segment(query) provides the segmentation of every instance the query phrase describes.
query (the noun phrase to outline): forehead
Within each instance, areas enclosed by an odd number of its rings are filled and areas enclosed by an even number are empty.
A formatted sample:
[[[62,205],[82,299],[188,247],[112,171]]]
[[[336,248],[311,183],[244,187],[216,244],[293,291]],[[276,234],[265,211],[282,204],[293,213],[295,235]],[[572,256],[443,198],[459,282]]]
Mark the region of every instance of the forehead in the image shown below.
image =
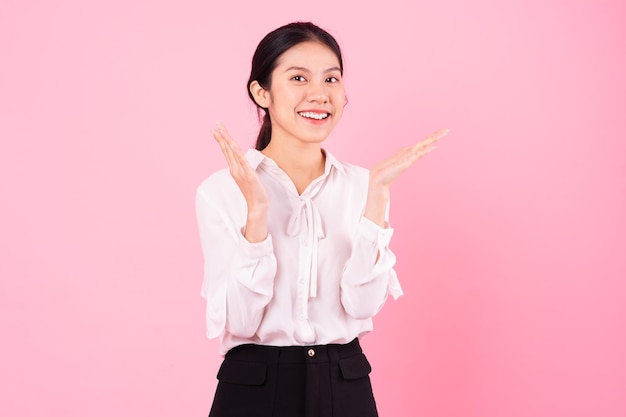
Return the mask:
[[[329,47],[322,43],[313,41],[308,41],[295,45],[283,53],[279,58],[277,62],[277,68],[302,67],[310,70],[323,69],[334,67],[339,67],[339,61],[336,55]]]

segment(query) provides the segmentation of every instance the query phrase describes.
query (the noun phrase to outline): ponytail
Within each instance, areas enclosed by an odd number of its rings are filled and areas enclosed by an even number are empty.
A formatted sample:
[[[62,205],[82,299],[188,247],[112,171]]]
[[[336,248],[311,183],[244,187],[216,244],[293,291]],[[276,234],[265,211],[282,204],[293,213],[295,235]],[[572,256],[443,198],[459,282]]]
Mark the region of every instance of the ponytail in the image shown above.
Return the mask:
[[[265,114],[263,120],[255,146],[256,150],[261,151],[270,143],[272,130],[271,125],[271,121],[268,109],[265,109]]]

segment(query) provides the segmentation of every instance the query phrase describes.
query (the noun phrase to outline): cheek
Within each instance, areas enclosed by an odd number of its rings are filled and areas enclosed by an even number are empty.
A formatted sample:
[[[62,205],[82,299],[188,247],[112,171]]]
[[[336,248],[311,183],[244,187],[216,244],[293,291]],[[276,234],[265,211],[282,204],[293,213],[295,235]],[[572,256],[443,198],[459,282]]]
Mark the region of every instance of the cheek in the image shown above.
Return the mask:
[[[283,111],[287,108],[293,107],[299,102],[299,98],[295,92],[288,89],[276,89],[272,95],[270,107],[272,107],[277,111]]]
[[[336,92],[333,96],[333,100],[336,112],[338,113],[342,113],[346,104],[347,104],[347,99],[344,90]]]
[[[341,107],[345,106],[346,102],[347,102],[346,98],[345,89],[341,89],[333,93],[333,99],[337,106],[341,106]]]

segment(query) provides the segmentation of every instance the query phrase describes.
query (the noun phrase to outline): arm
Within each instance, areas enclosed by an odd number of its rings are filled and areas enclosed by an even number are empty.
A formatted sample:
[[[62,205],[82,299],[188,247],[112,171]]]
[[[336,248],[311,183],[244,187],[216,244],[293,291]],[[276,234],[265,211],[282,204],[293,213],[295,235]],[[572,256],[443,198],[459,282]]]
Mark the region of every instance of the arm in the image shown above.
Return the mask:
[[[269,208],[269,197],[265,188],[260,180],[256,171],[252,169],[242,152],[228,133],[224,126],[218,123],[216,129],[210,130],[218,143],[227,161],[231,175],[239,188],[246,202],[247,208],[247,220],[244,234],[246,239],[252,243],[262,242],[268,236],[267,219]]]
[[[382,307],[389,293],[396,299],[403,293],[393,267],[396,260],[388,245],[394,230],[388,226],[388,211],[390,187],[394,180],[411,166],[414,162],[435,149],[433,144],[448,133],[449,129],[443,129],[410,147],[403,148],[391,157],[375,165],[370,172],[366,205],[354,240],[352,253],[344,271],[341,283],[341,301],[346,313],[358,319],[373,317]]]
[[[273,251],[271,236],[267,236],[262,242],[251,243],[245,238],[241,229],[234,225],[222,208],[216,206],[203,190],[199,188],[196,199],[196,211],[204,259],[204,277],[202,289],[202,295],[207,301],[206,317],[207,321],[207,333],[210,338],[217,337],[226,329],[229,333],[242,337],[251,337],[256,332],[263,316],[263,312],[273,295],[273,285],[276,272],[276,261]]]
[[[218,123],[217,128],[211,131],[228,164],[230,174],[246,203],[246,224],[240,231],[230,219],[224,207],[218,207],[199,189],[197,197],[197,212],[205,262],[203,294],[207,300],[207,324],[209,337],[217,337],[225,328],[232,334],[243,337],[251,337],[256,332],[263,316],[263,312],[273,295],[273,283],[276,272],[276,260],[274,255],[271,237],[268,233],[267,220],[269,205],[269,199],[267,191],[239,148],[222,125]]]
[[[449,133],[449,129],[443,129],[434,133],[430,136],[412,146],[402,148],[391,157],[380,162],[371,169],[368,189],[368,193],[364,216],[380,226],[385,228],[385,211],[388,204],[391,184],[416,161],[436,149],[433,144]]]
[[[364,216],[359,221],[356,234],[353,239],[352,252],[344,270],[341,282],[341,302],[347,314],[358,319],[366,319],[374,316],[383,306],[389,293],[396,299],[403,294],[394,268],[396,258],[389,246],[393,231],[390,227],[383,228]],[[388,226],[386,222],[387,217],[383,209],[383,222]]]

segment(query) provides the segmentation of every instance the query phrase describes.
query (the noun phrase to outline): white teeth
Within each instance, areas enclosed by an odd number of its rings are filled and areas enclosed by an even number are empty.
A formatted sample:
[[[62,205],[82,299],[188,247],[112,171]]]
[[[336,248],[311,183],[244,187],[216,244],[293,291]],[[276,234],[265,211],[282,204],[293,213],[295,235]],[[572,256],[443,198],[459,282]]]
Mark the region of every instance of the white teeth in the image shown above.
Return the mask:
[[[324,113],[304,112],[299,112],[298,114],[304,117],[309,118],[320,120],[327,118],[329,115],[328,113]]]

